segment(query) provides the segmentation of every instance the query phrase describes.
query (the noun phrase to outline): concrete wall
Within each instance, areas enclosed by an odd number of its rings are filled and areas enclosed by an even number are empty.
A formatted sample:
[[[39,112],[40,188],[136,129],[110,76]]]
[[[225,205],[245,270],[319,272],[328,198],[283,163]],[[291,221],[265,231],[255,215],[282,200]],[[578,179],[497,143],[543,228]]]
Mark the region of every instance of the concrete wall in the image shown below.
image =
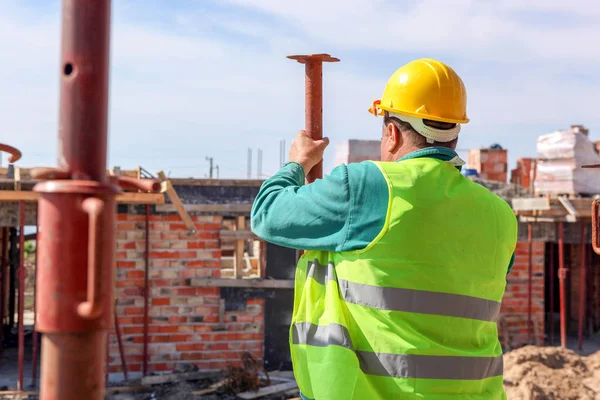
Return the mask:
[[[348,164],[354,162],[361,162],[367,160],[380,160],[380,151],[381,141],[377,140],[346,140],[336,145],[335,166],[338,166],[342,164]]]

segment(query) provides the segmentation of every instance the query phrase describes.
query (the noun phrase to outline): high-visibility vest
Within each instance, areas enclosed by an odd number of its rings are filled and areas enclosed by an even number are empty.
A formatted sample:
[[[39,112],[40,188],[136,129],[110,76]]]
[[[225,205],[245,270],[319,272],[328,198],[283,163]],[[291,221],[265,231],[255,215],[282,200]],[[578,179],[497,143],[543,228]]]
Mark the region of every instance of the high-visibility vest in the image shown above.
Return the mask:
[[[449,163],[431,158],[416,158],[394,163],[376,163],[387,180],[390,194],[385,226],[375,240],[363,250],[338,253],[308,250],[300,259],[296,274],[294,311],[290,333],[291,351],[296,379],[303,396],[316,400],[437,399],[491,400],[504,399],[502,351],[496,324],[505,287],[507,269],[517,241],[517,220],[509,205],[490,191],[464,177]]]

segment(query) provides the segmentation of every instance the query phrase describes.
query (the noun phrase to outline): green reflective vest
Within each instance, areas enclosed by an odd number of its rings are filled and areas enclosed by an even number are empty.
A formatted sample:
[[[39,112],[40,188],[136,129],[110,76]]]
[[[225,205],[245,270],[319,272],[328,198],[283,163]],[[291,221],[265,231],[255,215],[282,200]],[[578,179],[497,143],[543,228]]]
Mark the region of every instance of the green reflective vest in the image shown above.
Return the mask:
[[[503,387],[502,349],[499,341],[496,322],[505,288],[506,268],[516,247],[517,221],[509,205],[488,190],[464,177],[449,163],[431,158],[417,158],[394,163],[376,163],[388,182],[390,193],[386,224],[376,239],[364,250],[339,253],[307,251],[299,261],[296,275],[294,312],[290,333],[291,351],[296,379],[303,396],[316,400],[339,399],[448,399],[483,400],[506,399]]]

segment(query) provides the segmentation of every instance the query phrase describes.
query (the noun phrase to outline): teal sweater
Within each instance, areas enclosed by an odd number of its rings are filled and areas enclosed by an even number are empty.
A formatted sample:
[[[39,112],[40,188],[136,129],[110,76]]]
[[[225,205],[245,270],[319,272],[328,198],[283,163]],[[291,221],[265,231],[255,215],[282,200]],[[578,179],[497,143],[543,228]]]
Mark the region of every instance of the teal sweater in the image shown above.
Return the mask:
[[[387,183],[381,171],[371,162],[353,163],[336,167],[331,174],[305,186],[305,172],[299,164],[292,162],[288,163],[279,171],[263,183],[253,205],[251,213],[251,228],[263,240],[289,248],[338,252],[362,249],[372,242],[383,228],[388,207],[389,191]],[[430,157],[448,161],[458,158],[457,152],[441,147],[432,147],[414,152],[403,157],[397,161],[420,157]],[[514,261],[514,254],[507,270],[512,268]]]

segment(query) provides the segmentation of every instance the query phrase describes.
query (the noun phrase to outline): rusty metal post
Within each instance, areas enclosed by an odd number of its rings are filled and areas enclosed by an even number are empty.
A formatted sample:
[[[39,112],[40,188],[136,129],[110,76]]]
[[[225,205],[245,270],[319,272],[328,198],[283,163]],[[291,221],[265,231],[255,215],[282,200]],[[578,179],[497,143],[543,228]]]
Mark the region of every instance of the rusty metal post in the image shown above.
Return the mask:
[[[106,344],[106,333],[112,321],[112,310],[115,242],[114,238],[115,196],[120,190],[106,175],[108,90],[109,74],[110,0],[62,0],[62,32],[58,169],[53,173],[40,173],[37,178],[53,179],[36,185],[35,190],[42,193],[39,202],[40,231],[38,255],[43,261],[39,266],[40,285],[37,292],[39,332],[43,332],[40,400],[100,400],[104,398],[104,352]]]
[[[115,300],[114,323],[114,327],[115,333],[117,340],[122,367],[124,375],[125,381],[128,381],[128,370],[124,352],[120,329],[118,318],[116,311],[117,300]]]
[[[37,286],[38,282],[37,277],[38,266],[37,237],[39,230],[39,226],[37,223],[37,209],[36,211],[36,242],[35,257],[34,286],[33,313],[34,317],[33,334],[32,365],[32,386],[35,387],[37,379],[38,348],[38,343],[39,337],[37,329],[36,319],[37,311],[37,303],[36,296]]]
[[[145,249],[144,258],[145,262],[144,269],[144,312],[143,339],[143,376],[148,375],[148,364],[149,356],[148,352],[149,330],[149,261],[150,247],[149,243],[150,225],[150,205],[145,205]]]
[[[586,313],[585,312],[586,288],[586,277],[587,273],[586,264],[586,236],[587,232],[586,227],[586,223],[582,221],[581,224],[581,241],[580,258],[581,256],[580,265],[580,287],[578,325],[578,348],[581,352],[583,344],[583,337],[584,321]]]
[[[322,139],[323,135],[322,118],[323,99],[322,88],[322,62],[339,62],[339,59],[332,57],[328,54],[314,54],[312,55],[298,55],[288,56],[289,59],[295,60],[302,64],[305,64],[305,130],[310,137],[314,140]],[[307,170],[307,182],[312,182],[318,178],[322,178],[323,170],[322,161],[309,172]]]
[[[6,256],[8,245],[8,238],[9,232],[8,228],[2,228],[2,241],[0,261],[0,358],[2,353],[4,334],[4,330],[5,310],[6,306],[5,302],[6,296],[6,292],[5,292],[7,281],[7,261]]]
[[[17,390],[21,392],[24,388],[24,358],[25,354],[24,331],[24,298],[26,273],[25,266],[25,253],[24,249],[25,239],[25,234],[24,230],[25,224],[25,202],[20,200],[19,205],[20,222],[19,227],[19,267],[17,275],[19,281],[18,300],[18,379]]]
[[[528,341],[531,345],[533,336],[532,311],[532,293],[533,271],[533,225],[530,221],[528,224],[528,251],[529,255],[528,260]]]
[[[549,320],[550,330],[549,335],[550,345],[554,345],[554,315],[555,293],[554,287],[555,279],[554,273],[555,275],[554,251],[554,247],[553,243],[550,244],[549,267],[550,289],[549,297],[550,307]]]
[[[559,255],[559,268],[558,272],[559,282],[560,312],[560,327],[561,347],[566,348],[567,343],[566,326],[566,293],[565,282],[567,274],[567,269],[564,268],[564,225],[563,221],[559,221],[559,236],[558,241],[559,249],[558,247]]]

